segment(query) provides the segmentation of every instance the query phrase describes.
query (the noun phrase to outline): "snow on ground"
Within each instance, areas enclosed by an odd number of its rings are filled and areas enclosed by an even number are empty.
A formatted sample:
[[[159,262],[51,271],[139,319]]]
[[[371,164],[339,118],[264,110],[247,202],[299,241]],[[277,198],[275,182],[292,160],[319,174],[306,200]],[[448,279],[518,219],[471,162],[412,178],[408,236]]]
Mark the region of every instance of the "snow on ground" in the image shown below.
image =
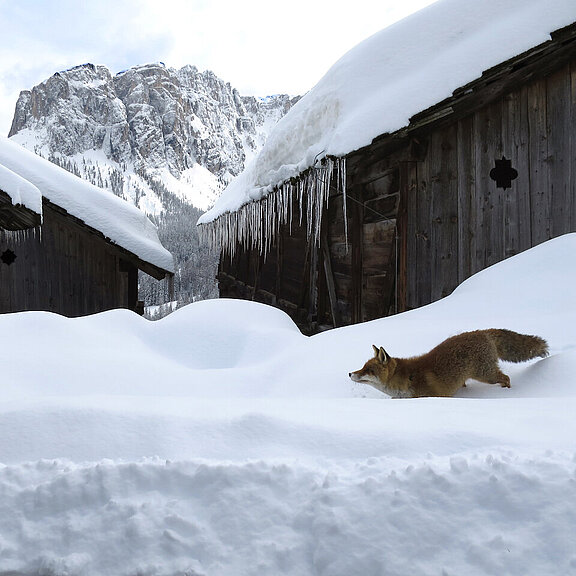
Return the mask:
[[[310,337],[302,336],[288,317],[278,310],[247,301],[217,300],[194,303],[154,323],[126,311],[114,311],[74,320],[39,311],[0,316],[0,347],[4,369],[0,393],[0,574],[53,575],[181,575],[406,576],[576,574],[576,381],[576,327],[574,305],[576,235],[566,235],[492,267],[463,283],[450,297],[419,310]],[[347,379],[370,355],[373,342],[397,356],[424,352],[452,333],[489,326],[510,328],[547,337],[552,351],[547,359],[502,367],[512,378],[511,390],[473,382],[454,399],[393,399]]]

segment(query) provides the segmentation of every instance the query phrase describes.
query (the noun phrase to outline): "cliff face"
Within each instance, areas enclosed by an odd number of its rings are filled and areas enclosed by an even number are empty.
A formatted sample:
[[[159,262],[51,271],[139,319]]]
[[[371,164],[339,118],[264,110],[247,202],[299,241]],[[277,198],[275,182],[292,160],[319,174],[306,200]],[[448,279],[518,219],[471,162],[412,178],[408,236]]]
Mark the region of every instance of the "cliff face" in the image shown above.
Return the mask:
[[[10,134],[13,139],[83,177],[132,201],[151,214],[159,214],[166,206],[165,193],[173,194],[200,209],[206,209],[229,181],[242,171],[247,160],[261,148],[271,127],[287,112],[296,100],[284,94],[263,99],[240,96],[236,90],[209,71],[200,72],[192,65],[177,70],[160,64],[138,66],[113,76],[106,67],[86,64],[56,74],[30,91],[23,91],[18,99]]]

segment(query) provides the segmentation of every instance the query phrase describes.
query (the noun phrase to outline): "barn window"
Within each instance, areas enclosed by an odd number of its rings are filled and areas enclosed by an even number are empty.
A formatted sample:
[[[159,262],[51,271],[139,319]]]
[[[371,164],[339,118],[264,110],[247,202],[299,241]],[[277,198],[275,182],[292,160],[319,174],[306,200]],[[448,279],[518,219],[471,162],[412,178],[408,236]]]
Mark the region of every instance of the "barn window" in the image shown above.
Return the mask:
[[[6,265],[10,265],[15,261],[16,257],[15,253],[11,250],[10,249],[6,249],[0,256],[0,260]]]
[[[518,175],[518,171],[511,166],[511,160],[507,159],[503,156],[501,160],[495,160],[495,167],[490,172],[490,178],[496,182],[496,187],[506,189],[511,187],[512,180],[516,179]]]

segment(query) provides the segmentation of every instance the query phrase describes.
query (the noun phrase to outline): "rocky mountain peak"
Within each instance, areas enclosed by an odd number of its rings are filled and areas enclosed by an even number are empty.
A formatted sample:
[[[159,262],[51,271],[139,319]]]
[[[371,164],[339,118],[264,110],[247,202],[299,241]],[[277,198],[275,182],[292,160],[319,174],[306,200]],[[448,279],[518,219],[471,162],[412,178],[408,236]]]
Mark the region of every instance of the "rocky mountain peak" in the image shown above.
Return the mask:
[[[242,96],[233,88],[210,71],[201,72],[194,66],[189,65],[179,69],[170,68],[159,62],[134,67],[114,75],[104,66],[86,64],[59,72],[30,90],[20,94],[9,136],[22,144],[138,204],[153,214],[163,208],[155,183],[204,210],[230,179],[242,171],[247,159],[257,153],[264,142],[271,126],[281,118],[296,100],[284,94],[263,99]]]

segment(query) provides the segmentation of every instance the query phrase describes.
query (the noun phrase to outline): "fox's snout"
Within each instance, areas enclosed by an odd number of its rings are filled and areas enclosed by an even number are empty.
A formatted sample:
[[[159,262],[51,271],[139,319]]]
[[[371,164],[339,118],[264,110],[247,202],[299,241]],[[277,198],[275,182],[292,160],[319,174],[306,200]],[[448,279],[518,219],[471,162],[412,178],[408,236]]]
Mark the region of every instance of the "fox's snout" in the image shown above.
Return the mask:
[[[352,372],[349,373],[349,377],[352,381],[357,382],[362,382],[365,375],[364,371],[365,370],[362,369]]]

